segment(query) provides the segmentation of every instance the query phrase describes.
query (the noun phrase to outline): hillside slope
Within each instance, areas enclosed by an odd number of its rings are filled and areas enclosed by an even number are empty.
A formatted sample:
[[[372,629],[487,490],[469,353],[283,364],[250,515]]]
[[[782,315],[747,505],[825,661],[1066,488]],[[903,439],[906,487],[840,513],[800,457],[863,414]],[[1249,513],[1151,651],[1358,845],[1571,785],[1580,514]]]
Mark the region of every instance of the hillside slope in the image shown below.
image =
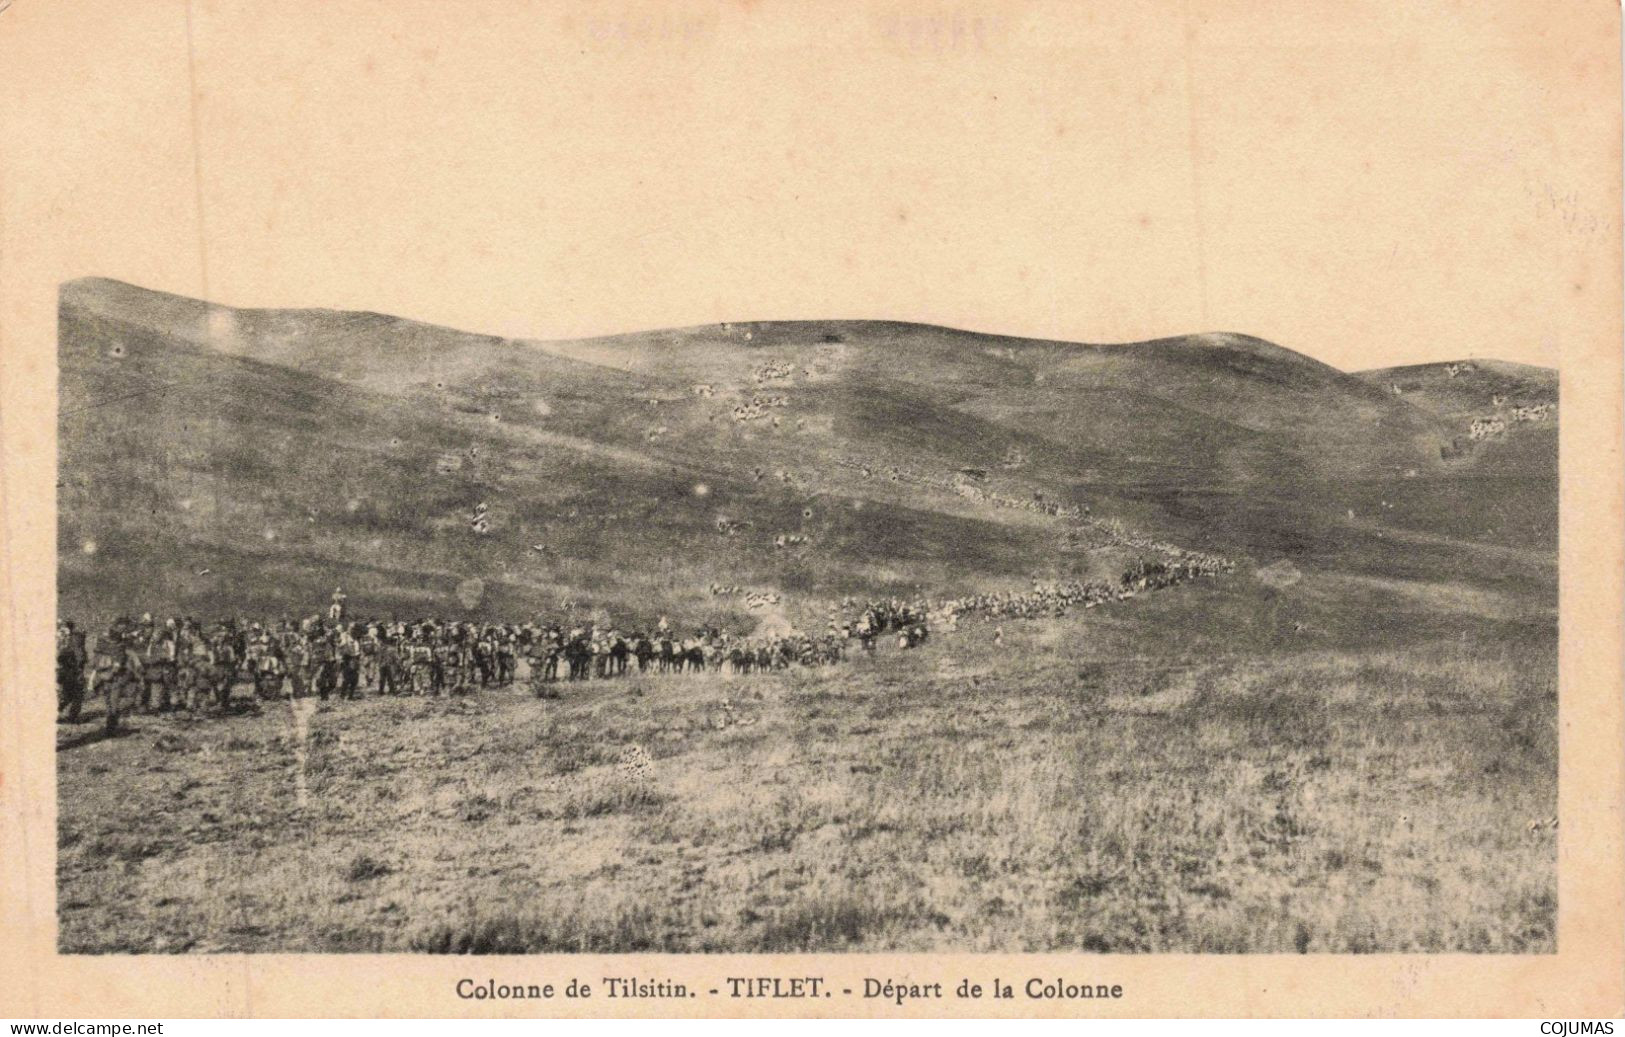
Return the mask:
[[[1379,369],[1359,372],[1356,377],[1428,411],[1453,421],[1478,416],[1498,408],[1558,402],[1558,379],[1556,370],[1501,361],[1480,359]]]
[[[1358,377],[1439,418],[1448,434],[1446,474],[1453,480],[1473,480],[1473,490],[1458,493],[1465,507],[1508,517],[1508,528],[1522,529],[1529,542],[1555,545],[1558,456],[1558,376],[1556,370],[1494,360],[1477,359],[1361,372]]]
[[[1439,449],[1452,438],[1451,417],[1282,348],[1238,335],[1205,335],[1122,346],[1087,346],[875,321],[744,323],[538,344],[471,334],[377,314],[231,309],[97,278],[62,286],[60,338],[59,594],[64,612],[307,610],[338,583],[379,613],[502,615],[572,606],[747,625],[763,617],[711,583],[780,592],[793,623],[847,594],[939,593],[1023,586],[1032,579],[1107,574],[1127,559],[1122,548],[1078,546],[1063,521],[986,499],[1073,504],[1187,546],[1271,562],[1279,557],[1377,575],[1480,572],[1488,545],[1520,546],[1496,565],[1507,580],[1549,571],[1541,525],[1530,529],[1517,508],[1487,520]],[[1415,539],[1401,556],[1392,549],[1399,532]]]

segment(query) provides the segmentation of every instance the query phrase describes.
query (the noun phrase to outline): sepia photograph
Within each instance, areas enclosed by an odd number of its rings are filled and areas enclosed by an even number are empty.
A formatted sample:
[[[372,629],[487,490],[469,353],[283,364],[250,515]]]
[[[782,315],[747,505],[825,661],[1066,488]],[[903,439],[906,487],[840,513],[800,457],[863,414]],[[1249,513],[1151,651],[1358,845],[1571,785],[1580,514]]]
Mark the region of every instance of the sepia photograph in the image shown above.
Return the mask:
[[[152,0],[0,0],[0,331],[0,1014],[49,1020],[217,1017],[1586,1017],[1625,1008],[1625,688],[1620,11],[1616,2],[861,0],[808,7],[785,0]]]
[[[430,953],[932,951],[1549,953],[1555,943],[1557,378],[1553,370],[1488,356],[1350,372],[1243,333],[1204,333],[1126,345],[1045,341],[893,321],[750,321],[567,341],[510,340],[368,312],[233,308],[91,276],[61,286],[58,583],[59,940],[71,953],[416,951]]]

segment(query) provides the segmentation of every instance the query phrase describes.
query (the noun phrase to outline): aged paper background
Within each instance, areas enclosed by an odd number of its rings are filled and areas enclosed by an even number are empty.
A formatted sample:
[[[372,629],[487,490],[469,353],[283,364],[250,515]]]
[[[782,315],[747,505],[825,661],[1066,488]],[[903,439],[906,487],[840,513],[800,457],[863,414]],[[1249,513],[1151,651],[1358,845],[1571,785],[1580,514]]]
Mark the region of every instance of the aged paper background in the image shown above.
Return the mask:
[[[1220,329],[1255,333],[1348,370],[1483,355],[1560,367],[1563,414],[1560,951],[1540,957],[833,957],[621,959],[613,972],[715,985],[727,975],[824,975],[832,981],[1060,976],[1124,984],[1121,1002],[933,1002],[919,1013],[1618,1015],[1625,1006],[1622,975],[1620,199],[1619,8],[1607,2],[1163,3],[738,3],[316,2],[14,0],[0,9],[0,382],[4,581],[0,684],[0,1013],[27,1017],[672,1012],[671,1002],[465,1002],[450,993],[460,976],[549,980],[610,975],[610,964],[587,956],[500,963],[426,957],[59,957],[55,952],[55,793],[51,743],[57,284],[90,273],[241,306],[321,306],[374,310],[502,335],[552,337],[738,319],[884,317],[1088,342]],[[818,1003],[733,1001],[735,1013],[836,1011]]]

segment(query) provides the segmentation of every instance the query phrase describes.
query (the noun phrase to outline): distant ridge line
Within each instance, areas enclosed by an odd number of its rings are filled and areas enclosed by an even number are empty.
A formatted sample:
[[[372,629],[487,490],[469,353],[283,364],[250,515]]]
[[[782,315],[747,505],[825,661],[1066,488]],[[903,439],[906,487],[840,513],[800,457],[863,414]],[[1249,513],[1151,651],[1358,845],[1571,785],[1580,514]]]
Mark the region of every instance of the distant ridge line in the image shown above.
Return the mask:
[[[363,321],[392,321],[488,339],[495,343],[509,343],[545,348],[551,345],[596,344],[654,336],[690,336],[712,329],[839,331],[876,330],[935,333],[977,339],[989,344],[1002,343],[1031,347],[1095,349],[1153,347],[1228,348],[1259,355],[1307,363],[1341,374],[1362,377],[1425,371],[1457,363],[1494,364],[1504,368],[1555,374],[1552,368],[1484,357],[1477,357],[1368,369],[1346,370],[1289,347],[1244,332],[1211,331],[1116,342],[1098,342],[1019,335],[892,318],[805,318],[727,321],[703,324],[648,327],[578,337],[536,338],[501,336],[377,311],[323,307],[240,307],[147,287],[114,278],[92,275],[62,282],[59,295],[63,303],[87,303],[83,296],[103,287],[117,293],[136,293],[148,299],[191,308],[231,311],[242,314],[287,313],[323,314]]]

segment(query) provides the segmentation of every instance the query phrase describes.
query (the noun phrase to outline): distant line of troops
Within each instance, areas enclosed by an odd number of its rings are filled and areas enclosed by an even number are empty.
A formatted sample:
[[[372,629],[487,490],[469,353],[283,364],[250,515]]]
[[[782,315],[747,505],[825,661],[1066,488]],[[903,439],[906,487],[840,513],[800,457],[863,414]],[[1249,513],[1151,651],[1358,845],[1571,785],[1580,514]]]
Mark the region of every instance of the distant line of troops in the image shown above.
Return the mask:
[[[1167,587],[1203,577],[1214,577],[1234,571],[1234,563],[1219,556],[1180,551],[1160,561],[1138,560],[1126,569],[1116,583],[1101,581],[1073,581],[1045,584],[1035,581],[1031,590],[1020,592],[1011,591],[970,595],[940,600],[926,598],[907,601],[895,598],[859,604],[851,597],[842,603],[843,609],[862,608],[861,625],[877,631],[901,629],[908,633],[915,618],[940,628],[955,629],[960,617],[974,615],[990,618],[1029,619],[1063,615],[1076,608],[1091,608],[1104,603],[1132,598],[1137,594]],[[911,647],[900,639],[900,646]]]
[[[1164,562],[1135,562],[1116,584],[1089,581],[1035,586],[1032,590],[942,599],[846,601],[831,616],[826,633],[745,637],[704,627],[683,638],[662,618],[655,630],[626,632],[594,625],[486,624],[433,620],[413,622],[344,621],[343,593],[336,591],[328,616],[268,624],[229,619],[206,627],[193,617],[117,619],[87,652],[85,633],[69,620],[59,624],[57,646],[58,710],[65,721],[77,722],[88,692],[103,694],[107,729],[114,730],[124,712],[228,709],[235,685],[249,681],[259,698],[460,694],[477,687],[508,686],[517,680],[519,659],[527,661],[533,692],[545,697],[554,682],[617,677],[629,673],[749,672],[837,664],[854,638],[869,652],[880,638],[895,633],[899,649],[925,644],[933,624],[954,628],[961,616],[1032,618],[1132,597],[1135,593],[1231,571],[1232,563],[1214,556],[1186,553]]]
[[[952,599],[934,608],[951,623],[958,615],[977,614],[991,618],[1014,618],[1023,619],[1062,615],[1076,608],[1091,608],[1104,603],[1131,598],[1140,593],[1172,586],[1198,578],[1213,577],[1232,572],[1234,563],[1211,555],[1186,554],[1166,561],[1137,561],[1124,572],[1116,584],[1099,581],[1072,581],[1050,585],[1036,584],[1031,591],[975,595]]]

